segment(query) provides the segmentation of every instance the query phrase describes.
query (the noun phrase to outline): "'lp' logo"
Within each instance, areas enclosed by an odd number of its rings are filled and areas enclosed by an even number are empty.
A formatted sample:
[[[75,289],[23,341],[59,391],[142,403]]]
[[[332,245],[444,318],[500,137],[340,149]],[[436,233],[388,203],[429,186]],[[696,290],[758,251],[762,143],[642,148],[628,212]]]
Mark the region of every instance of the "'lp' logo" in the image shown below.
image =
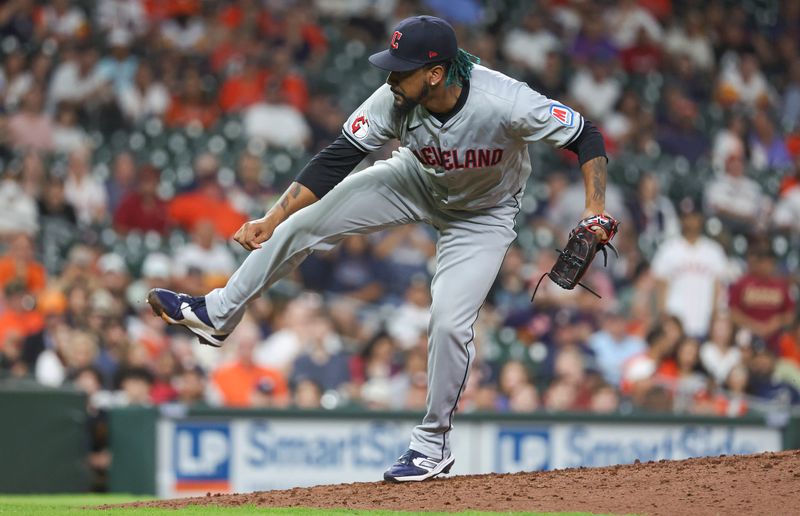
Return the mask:
[[[228,480],[229,470],[231,449],[230,430],[227,424],[203,423],[180,423],[176,425],[174,440],[174,456],[176,475],[177,480]]]
[[[500,472],[538,471],[549,469],[550,461],[550,438],[548,428],[501,428],[498,433],[495,457],[496,458],[495,471]]]

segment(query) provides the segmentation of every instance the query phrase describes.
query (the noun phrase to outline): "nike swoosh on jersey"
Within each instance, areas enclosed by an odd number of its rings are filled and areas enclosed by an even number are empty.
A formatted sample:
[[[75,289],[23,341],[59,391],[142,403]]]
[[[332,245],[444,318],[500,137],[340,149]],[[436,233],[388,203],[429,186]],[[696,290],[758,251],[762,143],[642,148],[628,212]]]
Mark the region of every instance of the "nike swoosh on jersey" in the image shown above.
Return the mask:
[[[410,132],[411,132],[415,130],[423,125],[422,123],[421,123],[417,125],[412,127],[408,126],[407,127],[407,131]]]

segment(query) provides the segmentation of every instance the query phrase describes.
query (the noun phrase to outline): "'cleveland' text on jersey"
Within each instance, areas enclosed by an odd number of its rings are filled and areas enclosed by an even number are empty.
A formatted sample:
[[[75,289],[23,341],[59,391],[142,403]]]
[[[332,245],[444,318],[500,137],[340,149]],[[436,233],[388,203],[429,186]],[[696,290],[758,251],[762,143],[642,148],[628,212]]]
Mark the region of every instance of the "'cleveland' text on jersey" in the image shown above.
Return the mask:
[[[446,207],[463,210],[479,210],[511,202],[521,193],[531,172],[531,165],[527,147],[530,142],[543,141],[560,148],[568,145],[581,133],[584,122],[582,116],[567,106],[543,96],[523,83],[477,64],[472,71],[467,99],[462,108],[443,124],[422,106],[417,106],[404,117],[393,116],[393,95],[388,84],[381,86],[357,109],[343,125],[343,134],[356,146],[367,152],[375,151],[392,138],[401,141],[401,152],[412,152],[430,181],[432,195]]]
[[[503,149],[470,149],[462,150],[459,154],[459,149],[443,150],[433,147],[425,147],[419,150],[411,150],[421,163],[431,166],[437,166],[447,170],[466,168],[483,168],[496,165],[501,161],[503,154]]]

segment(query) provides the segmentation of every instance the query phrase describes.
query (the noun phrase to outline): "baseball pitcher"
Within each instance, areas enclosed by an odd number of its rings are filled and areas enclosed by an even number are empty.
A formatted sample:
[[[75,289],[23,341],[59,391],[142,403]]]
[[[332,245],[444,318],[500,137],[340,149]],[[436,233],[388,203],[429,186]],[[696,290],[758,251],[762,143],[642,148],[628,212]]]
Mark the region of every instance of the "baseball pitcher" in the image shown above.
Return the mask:
[[[422,481],[450,471],[454,463],[450,435],[454,413],[475,356],[473,325],[516,232],[514,226],[525,184],[532,170],[527,145],[540,141],[577,153],[585,182],[585,224],[597,237],[596,244],[607,243],[617,225],[605,211],[606,162],[604,143],[599,131],[572,108],[545,97],[520,82],[475,63],[478,59],[459,48],[453,28],[444,20],[430,16],[417,16],[401,21],[389,37],[389,48],[368,58],[373,65],[389,72],[388,79],[345,121],[341,135],[309,162],[281,198],[262,218],[245,223],[233,238],[251,253],[224,286],[200,298],[161,289],[153,289],[146,298],[155,313],[170,323],[187,326],[203,343],[219,347],[244,315],[247,303],[296,266],[314,250],[329,250],[347,235],[367,233],[402,224],[425,222],[438,229],[437,264],[431,287],[432,301],[428,338],[428,377],[427,414],[413,430],[409,448],[383,475],[387,481]],[[350,172],[369,153],[378,149],[392,138],[403,144],[391,157],[351,176]]]

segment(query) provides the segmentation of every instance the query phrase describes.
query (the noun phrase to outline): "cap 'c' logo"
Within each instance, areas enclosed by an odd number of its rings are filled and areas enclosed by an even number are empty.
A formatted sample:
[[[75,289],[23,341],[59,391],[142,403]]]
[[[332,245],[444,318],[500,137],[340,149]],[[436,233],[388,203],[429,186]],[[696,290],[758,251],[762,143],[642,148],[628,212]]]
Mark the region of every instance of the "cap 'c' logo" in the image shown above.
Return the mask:
[[[390,44],[391,48],[397,49],[398,47],[398,42],[401,38],[402,37],[402,33],[398,31],[395,31],[392,36]]]
[[[367,117],[363,114],[359,114],[353,121],[351,125],[351,131],[354,136],[359,139],[363,139],[367,136],[369,129],[369,123]]]

